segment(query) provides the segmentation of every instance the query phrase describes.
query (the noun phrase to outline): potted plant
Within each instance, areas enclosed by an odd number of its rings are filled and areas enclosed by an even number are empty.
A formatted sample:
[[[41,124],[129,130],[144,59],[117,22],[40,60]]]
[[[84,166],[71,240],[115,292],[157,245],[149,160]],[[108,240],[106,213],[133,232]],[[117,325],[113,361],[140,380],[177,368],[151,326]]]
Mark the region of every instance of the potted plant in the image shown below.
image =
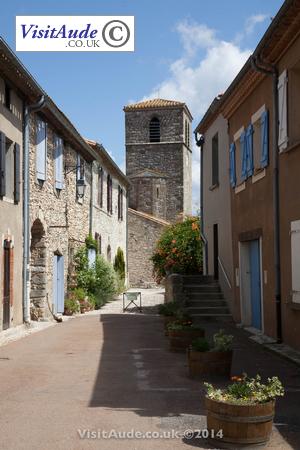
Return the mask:
[[[232,344],[233,336],[224,334],[224,330],[221,330],[213,336],[213,346],[204,338],[199,338],[193,341],[188,352],[188,357],[189,373],[192,378],[200,375],[223,375],[230,376],[232,359]]]
[[[284,395],[284,390],[280,380],[276,377],[269,378],[263,384],[259,375],[254,378],[248,378],[245,373],[242,377],[232,377],[233,383],[229,385],[224,389],[215,388],[211,384],[205,383],[207,391],[205,402],[207,411],[207,427],[210,437],[216,446],[228,446],[235,448],[242,446],[249,447],[255,445],[262,445],[267,443],[270,438],[275,410],[275,401],[277,397]],[[216,433],[222,429],[221,435]]]
[[[189,320],[187,321],[177,321],[169,323],[167,327],[170,346],[170,350],[175,351],[186,351],[191,344],[195,339],[200,337],[204,337],[204,330],[200,327],[195,325]]]

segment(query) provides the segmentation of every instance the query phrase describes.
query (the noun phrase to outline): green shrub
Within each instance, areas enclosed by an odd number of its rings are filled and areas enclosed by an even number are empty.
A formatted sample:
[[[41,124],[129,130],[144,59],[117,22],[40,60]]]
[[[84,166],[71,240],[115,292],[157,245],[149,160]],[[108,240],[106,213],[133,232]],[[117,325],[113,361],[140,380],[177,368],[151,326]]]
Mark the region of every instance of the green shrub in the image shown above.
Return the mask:
[[[208,341],[204,338],[196,338],[192,343],[192,349],[197,352],[206,352],[210,350],[210,345]]]
[[[121,281],[125,282],[125,262],[123,250],[119,247],[118,247],[116,256],[115,257],[113,266],[115,271],[118,275]]]
[[[75,291],[79,289],[81,297],[85,296],[92,297],[96,307],[99,308],[114,296],[117,292],[117,279],[116,274],[111,264],[104,259],[102,255],[96,254],[95,264],[91,267],[89,267],[88,254],[88,247],[84,244],[78,251],[75,256],[77,289]]]
[[[66,314],[74,314],[79,312],[80,311],[80,307],[78,302],[75,298],[69,297],[71,298],[66,299],[64,303],[64,309]]]
[[[200,238],[199,223],[199,217],[188,217],[184,221],[169,226],[165,228],[158,242],[154,253],[151,259],[153,263],[154,276],[159,283],[169,272],[185,274],[198,273],[202,271],[202,243]]]
[[[93,238],[91,234],[90,234],[86,237],[85,241],[85,245],[87,249],[93,249],[97,251],[98,251],[98,246],[97,241]]]
[[[226,335],[222,329],[220,331],[213,336],[214,346],[213,350],[215,351],[222,352],[230,351],[232,347],[233,336],[231,335]]]
[[[87,294],[83,288],[79,287],[76,287],[72,292],[72,294],[73,298],[81,303],[82,302],[86,300]]]
[[[180,308],[180,304],[178,302],[172,301],[171,302],[160,304],[158,308],[159,314],[165,316],[174,316],[179,309]]]

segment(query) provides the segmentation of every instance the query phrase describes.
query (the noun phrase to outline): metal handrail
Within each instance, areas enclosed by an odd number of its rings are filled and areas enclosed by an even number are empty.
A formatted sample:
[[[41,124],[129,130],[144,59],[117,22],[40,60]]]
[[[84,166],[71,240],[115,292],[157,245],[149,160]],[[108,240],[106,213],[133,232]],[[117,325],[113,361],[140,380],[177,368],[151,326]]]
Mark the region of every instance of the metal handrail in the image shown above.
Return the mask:
[[[221,268],[224,275],[226,281],[230,289],[232,289],[232,286],[228,276],[225,269],[219,256],[218,257],[218,262]]]

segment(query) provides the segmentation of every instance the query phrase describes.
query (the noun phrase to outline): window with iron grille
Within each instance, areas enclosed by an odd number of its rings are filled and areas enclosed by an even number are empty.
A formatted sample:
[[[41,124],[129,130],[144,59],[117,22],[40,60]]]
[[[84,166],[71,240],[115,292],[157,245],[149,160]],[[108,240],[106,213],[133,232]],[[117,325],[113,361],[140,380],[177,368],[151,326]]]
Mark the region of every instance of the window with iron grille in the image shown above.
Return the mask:
[[[118,185],[118,218],[119,220],[123,220],[123,190],[120,185],[119,187]]]
[[[107,209],[108,213],[112,214],[113,210],[112,205],[112,179],[110,175],[108,173],[107,178]]]
[[[103,169],[102,166],[99,170],[98,177],[98,204],[102,209],[103,205]]]
[[[150,142],[160,142],[160,122],[158,118],[157,117],[153,117],[150,122],[149,127],[149,136]]]

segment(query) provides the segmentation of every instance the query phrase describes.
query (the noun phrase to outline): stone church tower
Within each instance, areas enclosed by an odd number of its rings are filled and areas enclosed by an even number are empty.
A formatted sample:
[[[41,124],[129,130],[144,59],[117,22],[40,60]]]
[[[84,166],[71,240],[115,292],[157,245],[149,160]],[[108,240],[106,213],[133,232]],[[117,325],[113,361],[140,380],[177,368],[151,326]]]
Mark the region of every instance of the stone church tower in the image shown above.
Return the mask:
[[[128,257],[130,285],[135,286],[151,286],[154,282],[152,275],[152,265],[149,259],[164,226],[183,218],[192,213],[192,168],[191,127],[192,117],[186,105],[182,102],[158,99],[152,99],[124,107],[125,114],[126,174],[130,180],[128,234],[129,240]]]

